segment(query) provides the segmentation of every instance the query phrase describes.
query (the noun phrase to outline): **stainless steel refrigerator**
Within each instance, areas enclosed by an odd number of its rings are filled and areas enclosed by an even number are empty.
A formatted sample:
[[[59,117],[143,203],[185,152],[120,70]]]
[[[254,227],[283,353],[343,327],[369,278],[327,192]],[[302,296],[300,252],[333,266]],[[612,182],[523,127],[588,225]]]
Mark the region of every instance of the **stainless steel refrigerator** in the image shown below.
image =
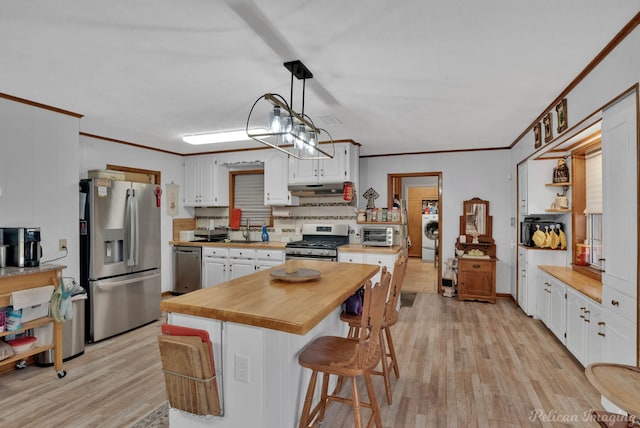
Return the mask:
[[[161,257],[160,232],[160,205],[156,195],[156,185],[112,180],[98,178],[80,181],[80,266],[81,284],[87,291],[88,296],[85,325],[87,342],[95,342],[149,323],[160,317],[161,283],[160,271]]]

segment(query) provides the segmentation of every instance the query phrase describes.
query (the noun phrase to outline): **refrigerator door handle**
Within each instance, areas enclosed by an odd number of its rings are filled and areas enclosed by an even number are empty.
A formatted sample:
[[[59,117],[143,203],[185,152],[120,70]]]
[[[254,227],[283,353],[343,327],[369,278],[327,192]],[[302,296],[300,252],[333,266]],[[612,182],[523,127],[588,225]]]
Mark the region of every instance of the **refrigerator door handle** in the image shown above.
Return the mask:
[[[126,226],[127,246],[128,253],[127,254],[127,266],[135,266],[135,253],[134,230],[134,196],[133,189],[127,189],[126,193],[127,197],[126,214],[125,222]]]
[[[136,195],[135,189],[132,189],[133,199],[132,207],[133,209],[133,243],[134,241],[133,265],[137,265],[139,260],[139,242],[140,244],[139,235],[139,230],[140,230],[139,226],[138,207],[139,201]]]
[[[153,273],[155,274],[144,276],[138,276],[134,278],[106,284],[97,284],[95,287],[97,292],[106,292],[118,287],[130,284],[139,282],[144,279],[149,279],[159,277],[161,273]]]

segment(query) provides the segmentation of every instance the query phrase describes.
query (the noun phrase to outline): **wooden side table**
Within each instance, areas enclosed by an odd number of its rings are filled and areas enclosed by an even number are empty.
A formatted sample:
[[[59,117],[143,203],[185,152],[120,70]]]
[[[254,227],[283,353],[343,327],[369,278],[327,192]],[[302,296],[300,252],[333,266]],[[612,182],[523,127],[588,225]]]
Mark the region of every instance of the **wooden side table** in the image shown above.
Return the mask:
[[[601,394],[618,407],[634,417],[634,419],[640,416],[640,368],[626,365],[609,363],[595,363],[588,366],[585,370],[586,377],[590,382]]]
[[[467,257],[463,256],[458,258],[458,300],[478,300],[492,303],[496,303],[496,258]]]

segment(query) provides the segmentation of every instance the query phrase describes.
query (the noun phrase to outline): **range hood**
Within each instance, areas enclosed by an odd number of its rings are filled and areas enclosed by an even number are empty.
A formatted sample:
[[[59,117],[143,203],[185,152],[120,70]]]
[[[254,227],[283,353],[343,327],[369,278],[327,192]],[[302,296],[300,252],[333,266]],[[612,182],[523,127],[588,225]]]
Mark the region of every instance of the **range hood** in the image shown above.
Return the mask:
[[[326,183],[328,184],[289,185],[288,189],[292,195],[304,197],[305,196],[342,196],[343,192],[343,183]]]

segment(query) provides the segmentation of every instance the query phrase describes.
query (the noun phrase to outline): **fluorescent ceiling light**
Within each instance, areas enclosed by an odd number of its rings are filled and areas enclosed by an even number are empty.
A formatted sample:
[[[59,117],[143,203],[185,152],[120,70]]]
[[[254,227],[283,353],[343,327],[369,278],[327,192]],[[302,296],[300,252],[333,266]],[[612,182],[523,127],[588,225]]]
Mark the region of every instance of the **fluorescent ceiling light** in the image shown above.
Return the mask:
[[[253,139],[247,135],[247,130],[241,130],[228,131],[188,135],[183,136],[183,141],[190,144],[195,145],[222,143],[250,140]],[[258,133],[267,132],[267,130],[263,128],[259,128],[257,129],[252,129],[249,131]]]

